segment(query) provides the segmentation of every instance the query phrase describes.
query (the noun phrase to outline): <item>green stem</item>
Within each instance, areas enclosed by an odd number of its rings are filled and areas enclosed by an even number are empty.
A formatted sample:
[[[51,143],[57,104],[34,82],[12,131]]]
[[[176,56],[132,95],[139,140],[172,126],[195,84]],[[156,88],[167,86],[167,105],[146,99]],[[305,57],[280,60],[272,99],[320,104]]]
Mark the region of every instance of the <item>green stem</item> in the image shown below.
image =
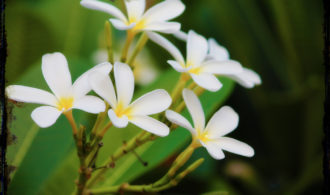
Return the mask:
[[[125,62],[133,68],[134,66],[134,61],[136,57],[140,52],[143,48],[147,42],[148,40],[148,35],[144,32],[140,37],[136,46],[133,51],[132,56],[131,54],[130,58]]]
[[[122,53],[120,60],[122,62],[126,62],[129,48],[135,36],[135,32],[133,31],[128,30],[127,33],[126,41],[125,42]]]
[[[112,37],[112,32],[111,25],[109,21],[106,21],[105,24],[105,33],[106,43],[108,54],[108,60],[112,65],[114,62],[113,52]]]

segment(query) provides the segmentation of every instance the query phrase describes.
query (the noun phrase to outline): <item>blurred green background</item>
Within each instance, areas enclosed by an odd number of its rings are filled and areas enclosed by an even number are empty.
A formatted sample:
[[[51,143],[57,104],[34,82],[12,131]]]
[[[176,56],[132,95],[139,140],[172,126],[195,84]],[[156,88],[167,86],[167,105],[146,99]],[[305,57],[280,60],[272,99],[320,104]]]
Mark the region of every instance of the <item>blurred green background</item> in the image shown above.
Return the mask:
[[[175,188],[159,193],[163,194],[200,194],[210,192],[229,192],[229,194],[322,194],[322,123],[324,94],[322,57],[323,43],[322,25],[323,9],[321,0],[183,0],[187,10],[176,20],[181,22],[183,31],[193,29],[206,37],[212,37],[229,50],[232,59],[238,60],[246,67],[251,68],[260,74],[263,84],[250,90],[236,85],[230,96],[224,103],[233,107],[240,115],[240,126],[229,136],[246,142],[255,149],[256,155],[251,159],[227,153],[223,161],[212,160],[202,148],[194,154],[193,159],[203,156],[206,160],[204,164]],[[99,49],[104,47],[104,22],[110,17],[106,14],[82,8],[77,0],[73,1],[61,0],[54,1],[44,0],[6,0],[6,25],[8,45],[8,55],[6,69],[6,78],[9,84],[20,84],[48,89],[40,71],[41,56],[46,53],[60,51],[67,57],[74,78],[94,65],[93,54]],[[9,127],[12,133],[7,159],[9,164],[20,165],[9,187],[9,194],[65,194],[66,186],[73,186],[73,180],[63,178],[63,172],[76,171],[71,132],[67,123],[62,117],[55,126],[45,130],[39,130],[33,123],[29,115],[35,105],[25,105],[18,107],[9,103],[13,113]],[[108,182],[115,183],[126,177],[136,183],[147,183],[153,181],[162,175],[169,165],[159,157],[150,168],[152,172],[146,173],[140,164],[139,173],[129,172],[129,158],[122,162],[126,166],[123,173],[119,171],[117,180]],[[160,70],[171,70],[165,61],[171,56],[153,43],[148,43],[147,47],[151,50],[151,54]],[[119,144],[130,135],[136,133],[135,129],[113,132],[113,136],[124,136],[113,145]],[[77,111],[76,117],[88,127],[93,117],[83,115]],[[174,82],[178,75],[170,71],[160,77]],[[174,148],[167,149],[166,141],[162,140],[165,144],[157,146],[159,150],[173,154]],[[181,135],[189,136],[184,130],[176,134],[170,140],[180,140]],[[119,31],[114,31],[117,43],[126,35]],[[184,43],[178,40],[172,39],[178,46],[184,51]],[[149,151],[148,155],[156,159],[159,151]],[[157,82],[147,89],[153,89],[166,84]],[[212,99],[224,101],[225,97],[214,94]],[[215,104],[207,109],[209,113],[220,105]],[[228,85],[227,94],[231,91],[231,81]],[[208,103],[202,100],[203,105]],[[73,189],[68,187],[67,192]]]

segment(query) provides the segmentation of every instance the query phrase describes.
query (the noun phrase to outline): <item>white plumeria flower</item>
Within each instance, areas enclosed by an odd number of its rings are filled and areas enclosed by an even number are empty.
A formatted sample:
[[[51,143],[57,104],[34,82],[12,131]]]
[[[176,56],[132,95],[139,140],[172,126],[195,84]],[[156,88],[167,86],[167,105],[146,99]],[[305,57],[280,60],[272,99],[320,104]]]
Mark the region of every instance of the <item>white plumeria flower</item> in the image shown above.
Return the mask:
[[[251,88],[255,86],[256,85],[260,85],[261,83],[261,79],[259,75],[255,72],[252,70],[247,68],[243,68],[243,71],[239,73],[235,74],[230,74],[226,76],[238,82],[241,85],[247,88]],[[217,43],[215,39],[210,38],[208,41],[209,47],[209,57],[216,60],[221,61],[226,61],[230,59],[229,53],[228,53],[227,49]]]
[[[168,93],[164,90],[161,89],[155,90],[144,95],[130,104],[134,90],[134,79],[133,72],[127,64],[116,62],[114,65],[114,77],[117,95],[116,94],[111,80],[108,75],[97,72],[91,74],[89,79],[93,90],[111,105],[111,109],[108,111],[108,115],[114,126],[119,128],[123,128],[127,126],[129,121],[130,122],[143,129],[159,136],[165,136],[169,134],[169,128],[163,123],[155,119],[148,116],[149,115],[159,113],[167,109],[170,105],[172,100]]]
[[[168,22],[168,21],[182,14],[185,8],[184,4],[179,0],[166,0],[156,5],[145,11],[146,4],[146,0],[124,0],[128,16],[127,18],[119,9],[112,5],[107,3],[95,0],[83,0],[79,3],[83,6],[87,8],[100,11],[105,12],[116,18],[110,20],[114,27],[120,30],[128,30],[130,29],[137,32],[140,31],[156,31],[164,33],[172,33],[178,31],[181,27],[180,23],[176,22]]]
[[[208,48],[208,43],[206,39],[198,34],[191,30],[187,36],[187,54],[186,61],[178,49],[170,42],[159,34],[151,32],[148,33],[149,38],[158,44],[163,47],[173,56],[175,60],[169,60],[168,62],[176,71],[190,74],[195,83],[201,87],[206,89],[210,91],[216,91],[220,89],[222,85],[216,77],[215,75],[221,75],[223,76],[235,74],[242,72],[242,66],[237,62],[232,60],[220,61],[214,60],[210,60],[207,58]]]
[[[253,156],[254,152],[253,148],[246,144],[237,140],[227,137],[223,136],[233,131],[238,125],[239,117],[235,111],[229,106],[224,106],[215,113],[205,127],[205,119],[204,114],[201,103],[196,95],[191,90],[185,89],[183,91],[183,98],[190,114],[193,120],[194,126],[193,128],[188,120],[181,115],[171,110],[166,110],[166,116],[168,120],[180,126],[185,128],[191,132],[193,139],[194,144],[200,145],[206,148],[208,152],[213,158],[218,159],[223,159],[225,156],[222,150],[224,150],[241,155],[249,157]]]
[[[261,79],[259,75],[251,69],[245,68],[243,66],[243,70],[239,73],[235,74],[231,74],[225,75],[228,77],[234,80],[243,86],[247,88],[251,88],[257,85],[261,84]],[[215,39],[211,38],[208,41],[209,52],[207,58],[208,59],[213,59],[219,61],[227,61],[231,58],[230,57],[228,50],[224,47],[218,44]],[[172,35],[176,36],[175,37],[183,41],[187,41],[188,37],[188,36],[185,32],[181,31],[178,31]]]
[[[89,95],[85,95],[91,90],[91,88],[88,82],[88,75],[93,72],[102,72],[109,73],[112,67],[111,63],[103,63],[96,66],[83,74],[72,84],[71,76],[65,56],[62,53],[56,52],[54,53],[42,55],[42,71],[44,78],[46,81],[53,94],[40,89],[18,85],[11,85],[6,88],[6,93],[8,98],[19,102],[23,102],[40,104],[44,104],[47,106],[42,106],[35,109],[31,114],[32,119],[41,127],[45,128],[53,125],[61,114],[72,109],[79,109],[91,113],[97,113],[105,111],[105,103],[97,97]]]

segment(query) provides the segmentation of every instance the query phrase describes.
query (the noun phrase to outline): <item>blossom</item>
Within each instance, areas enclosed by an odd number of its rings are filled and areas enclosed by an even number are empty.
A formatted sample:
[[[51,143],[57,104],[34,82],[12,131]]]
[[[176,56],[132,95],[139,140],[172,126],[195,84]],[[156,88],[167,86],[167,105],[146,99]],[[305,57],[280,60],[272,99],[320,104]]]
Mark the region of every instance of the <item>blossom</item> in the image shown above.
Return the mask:
[[[179,0],[166,0],[156,5],[145,11],[146,4],[146,0],[124,0],[126,7],[127,17],[117,8],[110,4],[95,0],[81,0],[81,5],[87,8],[100,11],[105,12],[116,18],[109,19],[114,27],[120,30],[126,30],[130,29],[134,31],[156,31],[164,33],[172,33],[179,30],[182,24],[175,22],[168,22],[168,21],[182,14],[185,8],[184,4]]]
[[[31,114],[32,119],[41,127],[45,128],[53,125],[61,114],[72,109],[79,109],[91,113],[98,113],[105,110],[105,105],[102,100],[94,96],[86,95],[91,89],[91,88],[88,82],[88,75],[93,72],[104,72],[109,73],[112,67],[112,65],[108,63],[103,63],[96,66],[83,74],[72,84],[71,76],[65,56],[62,53],[56,52],[54,53],[42,55],[42,71],[44,78],[46,81],[53,94],[43,90],[31,87],[16,85],[11,85],[6,88],[6,93],[8,98],[19,102],[42,104],[47,105],[36,108]]]
[[[234,80],[240,84],[241,85],[247,88],[251,88],[257,85],[261,84],[261,79],[259,75],[257,73],[250,69],[246,68],[245,69],[244,66],[242,71],[235,74],[227,74],[226,76]],[[213,59],[219,61],[227,61],[231,58],[230,57],[228,50],[224,47],[218,44],[216,40],[212,38],[208,38],[208,45],[209,49],[207,57],[207,59]],[[187,42],[188,36],[185,32],[181,31],[178,31],[172,35],[179,39]]]
[[[166,61],[178,72],[188,73],[197,85],[210,91],[216,91],[220,89],[222,85],[215,75],[221,75],[223,76],[235,74],[242,72],[242,66],[237,62],[233,60],[217,61],[219,60],[209,59],[207,58],[208,50],[208,43],[206,39],[200,35],[191,30],[187,34],[187,54],[186,61],[178,49],[170,42],[159,34],[151,32],[148,33],[149,38],[158,44],[163,47],[173,56],[175,60],[170,60]]]
[[[108,115],[114,126],[119,128],[123,128],[127,126],[129,122],[147,131],[160,136],[165,136],[169,134],[169,128],[161,122],[147,115],[159,113],[163,111],[169,107],[172,101],[169,95],[165,90],[159,89],[150,92],[142,96],[133,102],[131,102],[134,91],[134,79],[133,72],[127,64],[116,62],[114,65],[114,76],[116,91],[118,93],[115,93],[114,87],[109,76],[98,72],[91,74],[89,80],[93,90],[110,104],[111,108],[108,112]]]
[[[203,110],[200,102],[197,96],[190,90],[184,89],[182,94],[184,101],[193,120],[194,127],[181,115],[171,110],[166,110],[166,116],[168,120],[180,126],[185,128],[191,132],[193,138],[193,142],[198,145],[206,148],[208,152],[213,158],[218,159],[222,159],[225,157],[222,150],[224,150],[241,155],[245,156],[250,157],[254,155],[254,150],[248,145],[244,143],[234,139],[227,137],[223,136],[233,131],[237,127],[239,118],[237,114],[232,108],[228,106],[224,106],[217,111],[212,117],[208,123],[205,128],[205,119]]]

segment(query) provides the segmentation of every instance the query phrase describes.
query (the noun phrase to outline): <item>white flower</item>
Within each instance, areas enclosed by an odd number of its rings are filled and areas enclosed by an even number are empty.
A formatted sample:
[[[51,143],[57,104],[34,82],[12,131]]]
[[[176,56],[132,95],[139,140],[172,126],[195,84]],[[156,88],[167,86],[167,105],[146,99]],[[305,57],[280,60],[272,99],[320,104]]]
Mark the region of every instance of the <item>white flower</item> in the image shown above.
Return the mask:
[[[238,62],[231,60],[222,61],[214,60],[210,60],[207,58],[208,48],[208,43],[206,39],[198,34],[191,30],[187,36],[187,54],[186,61],[178,49],[170,42],[159,34],[151,32],[148,33],[149,38],[158,44],[163,47],[173,56],[175,60],[169,60],[168,62],[176,71],[180,72],[184,72],[189,74],[197,85],[210,91],[216,91],[220,89],[222,85],[216,77],[215,75],[221,75],[223,76],[235,74],[242,72],[242,66]]]
[[[234,80],[243,86],[247,88],[251,88],[257,85],[261,84],[261,79],[259,75],[251,69],[245,68],[243,66],[243,70],[240,72],[235,74],[231,74],[225,75],[228,77]],[[230,60],[230,56],[228,50],[224,47],[218,44],[215,39],[209,37],[208,42],[209,51],[208,54],[207,59],[213,59],[219,61],[226,61]],[[178,31],[172,35],[176,36],[175,37],[183,41],[187,41],[188,37],[188,36],[185,32],[181,31]]]
[[[62,53],[57,52],[55,53],[42,55],[42,73],[47,83],[53,94],[43,90],[19,85],[11,85],[6,88],[6,93],[9,99],[22,102],[41,104],[48,105],[36,108],[31,115],[32,118],[39,126],[44,128],[53,125],[61,114],[74,108],[82,110],[91,113],[98,113],[105,110],[105,105],[102,100],[94,96],[86,95],[91,89],[91,88],[88,82],[88,74],[99,71],[102,72],[109,73],[112,67],[112,65],[108,63],[103,63],[96,66],[83,74],[72,84],[71,77],[66,58]]]
[[[111,80],[108,75],[102,74],[98,72],[91,74],[89,79],[93,90],[110,104],[112,109],[108,110],[108,115],[115,127],[122,128],[127,126],[129,121],[130,122],[143,129],[160,136],[165,136],[169,134],[169,128],[161,122],[148,116],[149,115],[159,113],[163,111],[169,107],[172,101],[169,95],[165,90],[159,89],[148,93],[139,98],[132,103],[130,103],[134,92],[134,79],[133,72],[127,64],[116,62],[114,65],[114,78],[116,86],[117,96],[115,93],[114,87]]]
[[[261,84],[261,79],[259,75],[255,72],[252,70],[247,68],[243,68],[243,71],[239,73],[235,74],[229,74],[226,76],[234,80],[243,86],[247,88],[251,88],[257,85]],[[208,40],[209,46],[209,57],[216,60],[221,61],[226,61],[230,59],[227,49],[220,45],[212,38]]]
[[[116,18],[109,21],[118,29],[121,30],[126,30],[131,29],[134,31],[156,31],[166,33],[172,33],[179,30],[181,26],[180,23],[174,22],[168,22],[168,21],[182,14],[185,8],[184,4],[179,0],[166,0],[156,5],[145,11],[146,0],[124,0],[128,17],[125,16],[119,9],[112,5],[107,3],[95,0],[81,0],[81,5],[87,8],[100,11],[105,12]]]
[[[183,127],[187,129],[191,132],[193,138],[193,142],[206,148],[209,153],[213,158],[218,159],[222,159],[225,157],[222,150],[224,150],[241,155],[245,156],[250,157],[254,155],[254,150],[248,145],[237,140],[227,137],[222,137],[225,135],[233,131],[237,127],[239,118],[236,112],[232,108],[228,106],[224,106],[215,113],[205,128],[205,119],[203,110],[200,102],[196,95],[191,91],[187,89],[183,89],[183,98],[190,114],[193,120],[194,127],[181,115],[173,111],[169,110],[166,111],[166,116],[171,122]]]

